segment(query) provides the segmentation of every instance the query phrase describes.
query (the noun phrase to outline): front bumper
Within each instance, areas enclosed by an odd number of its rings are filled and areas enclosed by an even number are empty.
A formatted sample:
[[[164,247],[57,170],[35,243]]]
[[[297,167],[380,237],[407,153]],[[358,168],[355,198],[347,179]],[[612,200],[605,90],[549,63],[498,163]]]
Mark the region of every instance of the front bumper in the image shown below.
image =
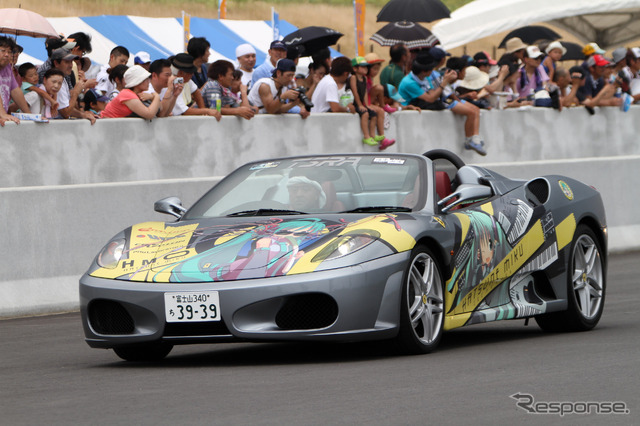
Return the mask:
[[[395,336],[398,328],[403,273],[411,253],[402,252],[350,267],[287,276],[211,283],[146,283],[96,278],[85,274],[80,280],[80,302],[82,321],[87,343],[92,347],[107,348],[161,340],[175,344],[182,344],[244,340],[252,341],[273,340],[328,340],[341,341],[383,339]],[[211,291],[219,291],[221,321],[197,323],[165,323],[164,293],[179,291]]]

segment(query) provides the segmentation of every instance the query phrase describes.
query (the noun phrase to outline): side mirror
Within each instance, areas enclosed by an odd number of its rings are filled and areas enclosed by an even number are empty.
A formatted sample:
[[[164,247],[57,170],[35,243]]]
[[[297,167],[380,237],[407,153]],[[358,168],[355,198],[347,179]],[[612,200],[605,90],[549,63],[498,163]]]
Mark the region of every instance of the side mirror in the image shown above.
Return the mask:
[[[167,197],[155,202],[154,205],[154,209],[156,212],[173,215],[177,218],[181,218],[186,210],[182,205],[181,200],[177,197]]]
[[[492,189],[488,186],[472,184],[463,184],[458,187],[455,192],[448,196],[438,202],[438,206],[441,207],[443,212],[446,212],[461,203],[468,203],[478,201],[492,196]],[[447,205],[449,200],[456,198],[451,204]]]

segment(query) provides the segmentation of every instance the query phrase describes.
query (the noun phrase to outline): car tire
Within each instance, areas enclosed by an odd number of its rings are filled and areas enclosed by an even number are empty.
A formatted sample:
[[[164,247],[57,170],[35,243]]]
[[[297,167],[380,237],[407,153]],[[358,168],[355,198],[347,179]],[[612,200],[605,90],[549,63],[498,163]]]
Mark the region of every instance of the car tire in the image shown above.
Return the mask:
[[[397,342],[404,353],[411,354],[420,354],[432,352],[438,345],[442,337],[444,318],[444,282],[442,272],[437,260],[430,249],[424,246],[418,246],[413,249],[410,262],[403,276],[403,283],[401,299],[400,326]]]
[[[159,361],[165,358],[169,354],[173,347],[173,345],[162,342],[154,342],[152,343],[131,345],[113,348],[114,352],[123,360],[137,362],[148,362]]]
[[[569,253],[567,276],[567,299],[568,307],[566,311],[550,313],[535,317],[538,324],[544,331],[586,331],[595,327],[599,321],[603,312],[606,286],[606,266],[601,246],[593,231],[587,225],[582,224],[577,227],[574,240],[572,241]]]

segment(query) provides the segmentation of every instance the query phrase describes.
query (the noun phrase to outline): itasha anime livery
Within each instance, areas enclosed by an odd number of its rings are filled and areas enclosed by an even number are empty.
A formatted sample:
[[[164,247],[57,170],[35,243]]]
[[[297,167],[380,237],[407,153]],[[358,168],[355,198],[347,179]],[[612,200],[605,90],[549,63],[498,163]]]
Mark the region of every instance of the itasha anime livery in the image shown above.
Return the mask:
[[[388,339],[408,353],[432,352],[444,331],[466,325],[497,320],[534,317],[544,330],[587,330],[597,325],[604,306],[606,275],[606,224],[603,204],[598,191],[565,176],[544,176],[525,181],[508,179],[482,167],[466,165],[449,151],[435,150],[422,156],[405,154],[354,154],[283,158],[247,164],[229,175],[186,211],[175,196],[156,202],[156,210],[178,217],[174,222],[145,222],[123,230],[107,243],[80,282],[81,313],[87,344],[97,348],[112,348],[125,360],[163,359],[175,344],[235,341],[331,340],[344,341]]]

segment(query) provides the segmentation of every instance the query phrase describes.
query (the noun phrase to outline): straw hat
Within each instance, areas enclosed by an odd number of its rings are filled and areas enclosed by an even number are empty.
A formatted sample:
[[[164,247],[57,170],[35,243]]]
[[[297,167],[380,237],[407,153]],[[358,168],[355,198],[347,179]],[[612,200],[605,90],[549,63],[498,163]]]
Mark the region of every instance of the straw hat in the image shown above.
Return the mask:
[[[471,90],[476,91],[480,90],[488,84],[489,80],[489,75],[481,70],[474,66],[470,66],[465,69],[465,77],[463,80],[459,81],[458,86],[467,89]]]
[[[526,49],[527,45],[518,37],[514,37],[508,40],[507,40],[505,48],[507,53],[509,54],[522,49]]]
[[[375,52],[373,52],[366,54],[364,57],[368,64],[372,65],[378,63],[384,62],[385,60],[380,58]]]

